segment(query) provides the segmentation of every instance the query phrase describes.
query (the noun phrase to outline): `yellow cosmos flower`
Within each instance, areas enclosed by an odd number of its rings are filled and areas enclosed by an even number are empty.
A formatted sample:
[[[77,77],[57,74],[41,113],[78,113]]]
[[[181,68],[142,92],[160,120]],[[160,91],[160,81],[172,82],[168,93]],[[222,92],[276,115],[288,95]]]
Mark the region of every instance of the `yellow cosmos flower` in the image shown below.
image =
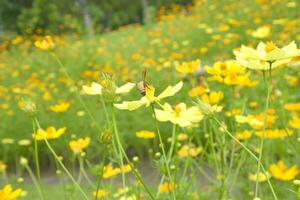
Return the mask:
[[[263,135],[264,135],[266,139],[273,139],[282,138],[293,135],[293,131],[289,130],[280,129],[277,129],[273,130],[266,130],[265,132],[265,136],[263,132],[264,131],[256,131],[255,135],[257,135],[259,137],[263,137]]]
[[[264,182],[268,180],[271,176],[269,172],[265,173],[267,174],[260,172],[257,174],[251,174],[250,172],[249,176],[249,180],[253,181],[254,182],[258,181],[259,182]]]
[[[175,95],[182,87],[183,86],[183,82],[181,81],[174,86],[168,86],[161,94],[156,97],[155,94],[155,89],[154,87],[150,85],[146,85],[145,90],[145,96],[143,96],[140,100],[136,101],[123,101],[122,103],[118,104],[114,104],[115,107],[122,110],[129,110],[131,111],[137,109],[142,106],[145,105],[147,108],[151,103],[155,103],[160,101],[161,99]]]
[[[99,189],[99,190],[92,193],[94,197],[101,198],[106,197],[108,195],[108,191],[104,189]]]
[[[188,92],[188,94],[191,98],[192,97],[200,96],[206,93],[207,92],[207,88],[205,86],[201,85],[198,86],[193,88]]]
[[[50,110],[57,113],[61,113],[66,112],[69,108],[71,104],[69,102],[61,101],[57,104],[49,106],[49,110]]]
[[[300,118],[297,116],[295,115],[291,117],[293,118],[289,120],[289,124],[292,128],[299,129],[300,129]]]
[[[141,138],[147,139],[151,139],[156,137],[154,132],[145,130],[141,130],[141,131],[136,132],[136,137]]]
[[[273,69],[282,66],[288,63],[295,57],[300,55],[300,51],[297,47],[294,41],[288,45],[282,48],[278,48],[273,42],[267,42],[266,44],[262,42],[260,42],[256,49],[254,49],[244,46],[241,47],[240,51],[234,50],[234,53],[236,57],[237,62],[243,66],[249,68],[249,69],[260,70],[270,70],[271,66],[272,68]],[[269,64],[272,63],[272,65]]]
[[[297,166],[295,165],[289,168],[288,168],[282,160],[281,160],[277,162],[279,163],[273,164],[271,165],[269,169],[270,172],[273,177],[280,180],[284,181],[288,181],[292,180],[299,174],[299,170]]]
[[[289,86],[293,87],[297,86],[298,82],[299,82],[299,78],[296,76],[285,75],[285,79],[286,79]]]
[[[252,135],[252,133],[250,131],[246,130],[244,131],[235,133],[237,134],[235,135],[238,140],[245,140],[249,139]]]
[[[186,104],[182,103],[180,103],[173,108],[167,103],[166,102],[163,106],[163,110],[155,109],[155,112],[157,120],[162,122],[169,121],[173,123],[173,124],[177,124],[181,127],[185,127],[190,126],[201,121],[203,117],[203,116],[198,107],[194,106],[189,108],[186,107]]]
[[[0,190],[0,199],[3,200],[14,200],[21,196],[22,196],[22,192],[23,192],[21,188],[17,189],[14,191],[11,185],[6,185],[1,189]]]
[[[85,94],[92,95],[102,95],[103,87],[101,84],[94,82],[91,85],[91,86],[84,85],[83,87],[83,91]],[[129,93],[131,89],[135,86],[135,83],[130,83],[130,82],[118,87],[116,87],[114,93],[117,94],[124,94]]]
[[[246,116],[239,115],[235,116],[236,121],[239,123],[247,123],[251,126],[263,126],[263,122],[258,120],[254,118],[250,115]]]
[[[159,192],[162,193],[168,193],[173,190],[178,186],[174,183],[164,182],[166,183],[162,183],[159,187]]]
[[[0,160],[0,172],[5,172],[5,171],[7,167],[7,166],[4,162]]]
[[[241,109],[235,108],[229,111],[227,111],[226,110],[225,115],[229,117],[239,115],[241,113]]]
[[[52,127],[47,128],[46,130],[40,129],[38,129],[37,133],[33,134],[33,138],[36,140],[41,141],[39,140],[50,139],[54,139],[58,138],[64,134],[65,134],[66,128],[64,127],[57,130],[55,129],[57,128],[50,126]]]
[[[205,115],[211,115],[218,112],[221,112],[223,108],[222,106],[214,105],[213,106],[199,99],[198,100],[198,106],[202,114],[203,113]]]
[[[84,149],[88,147],[90,143],[90,138],[88,137],[84,138],[81,138],[77,140],[73,140],[69,142],[69,146],[71,149],[75,154],[82,153]]]
[[[260,39],[267,38],[269,35],[270,37],[271,30],[271,26],[269,25],[266,25],[262,26],[258,28],[254,31],[253,30],[252,37]]]
[[[296,111],[300,111],[300,103],[289,103],[287,104],[286,104],[283,106],[285,110],[292,111],[290,112]]]
[[[200,66],[201,62],[198,58],[197,60],[189,62],[184,62],[176,66],[176,70],[181,73],[185,75],[187,74],[191,74],[195,73],[195,72]]]
[[[54,49],[55,47],[55,45],[51,37],[52,36],[47,36],[49,35],[46,36],[42,39],[37,41],[34,43],[36,47],[42,50],[46,50],[45,51]]]
[[[221,91],[213,91],[211,92],[210,92],[206,94],[202,95],[202,99],[203,101],[209,103],[207,104],[213,105],[218,104],[224,97],[224,93]]]
[[[180,158],[184,158],[189,156],[191,157],[195,157],[199,155],[203,150],[203,148],[201,147],[195,147],[191,145],[184,145],[179,149],[178,154],[178,155]]]
[[[109,165],[105,166],[103,172],[103,178],[106,179],[117,176],[118,174],[122,173],[122,171],[125,173],[127,173],[131,171],[132,170],[130,166],[131,165],[125,165],[120,168],[118,167],[114,168],[110,163]]]

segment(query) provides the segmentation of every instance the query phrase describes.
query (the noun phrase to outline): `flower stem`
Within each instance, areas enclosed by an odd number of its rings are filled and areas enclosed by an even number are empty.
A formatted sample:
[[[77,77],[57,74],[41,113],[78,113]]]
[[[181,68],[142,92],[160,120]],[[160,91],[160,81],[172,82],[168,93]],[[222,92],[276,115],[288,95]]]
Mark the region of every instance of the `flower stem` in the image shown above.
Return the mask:
[[[36,171],[38,179],[39,182],[41,180],[40,169],[39,160],[38,149],[38,145],[37,140],[34,140],[34,155],[35,159]],[[32,120],[32,124],[34,133],[36,132],[36,129],[34,120]]]
[[[261,138],[259,150],[259,154],[257,166],[257,171],[256,173],[258,177],[258,175],[260,171],[260,165],[262,160],[263,150],[265,136],[267,123],[268,112],[270,99],[270,96],[272,89],[271,83],[266,82],[267,90],[267,95],[265,105],[264,116],[263,133]],[[257,198],[258,196],[259,182],[257,177],[256,181],[255,188],[255,197]],[[271,81],[271,69],[270,67],[269,78]],[[271,67],[271,64],[270,65]]]
[[[28,172],[38,192],[41,199],[42,200],[46,199],[45,198],[41,188],[40,185],[39,181],[35,178],[34,174],[28,165],[27,164],[24,166],[25,168]]]
[[[81,193],[84,198],[84,199],[89,200],[88,196],[85,193],[81,187],[73,177],[71,174],[59,158],[58,156],[48,141],[46,137],[44,137],[44,140],[48,148],[54,157],[65,172],[69,177],[73,183],[74,183],[77,188]],[[41,128],[38,121],[36,117],[35,116],[34,120],[39,130],[40,128],[41,130]]]
[[[261,162],[260,163],[258,157],[247,147],[242,143],[230,132],[228,130],[215,116],[213,118],[217,123],[218,124],[223,128],[225,132],[247,152],[258,162],[259,162],[260,166],[264,174],[267,175],[267,172]],[[268,178],[267,180],[268,184],[271,190],[273,196],[275,200],[278,200],[278,198],[276,194],[272,184]]]
[[[158,124],[156,114],[154,109],[154,105],[152,103],[151,105],[152,111],[155,119],[155,123],[159,140],[163,155],[163,157],[165,164],[168,176],[170,180],[170,182],[174,183],[173,182],[173,178],[172,178],[169,166],[169,160],[168,160],[164,146],[160,132],[160,130]],[[176,200],[176,197],[174,189],[173,188],[172,193],[173,199]]]
[[[136,177],[140,182],[143,186],[148,194],[152,200],[156,200],[152,193],[150,189],[147,185],[142,178],[140,174],[136,168],[131,162],[128,157],[123,147],[119,137],[118,130],[116,122],[115,111],[113,104],[112,105],[112,121],[115,134],[117,145],[119,146],[120,150],[124,157],[126,161],[129,165],[133,171]]]

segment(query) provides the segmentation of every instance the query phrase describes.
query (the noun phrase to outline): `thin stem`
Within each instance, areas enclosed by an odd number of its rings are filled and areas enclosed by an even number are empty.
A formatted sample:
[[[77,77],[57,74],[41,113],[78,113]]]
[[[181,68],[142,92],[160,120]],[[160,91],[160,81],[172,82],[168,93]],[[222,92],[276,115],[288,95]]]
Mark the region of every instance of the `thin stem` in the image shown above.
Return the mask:
[[[36,171],[38,179],[39,182],[41,179],[40,171],[39,158],[38,149],[38,145],[37,140],[34,140],[34,155],[35,159]],[[32,124],[34,133],[37,131],[34,129],[36,129],[34,120],[32,120]]]
[[[150,189],[147,185],[142,178],[140,174],[136,168],[131,162],[128,157],[123,147],[119,137],[117,125],[116,120],[115,114],[115,110],[112,104],[112,121],[115,134],[117,144],[120,148],[120,150],[124,157],[126,161],[129,165],[133,171],[136,177],[140,182],[143,186],[148,194],[152,200],[155,200],[155,198],[152,193]]]
[[[167,172],[168,175],[171,182],[173,181],[173,178],[172,178],[169,166],[169,160],[167,158],[166,152],[164,146],[160,132],[160,131],[157,120],[156,114],[154,109],[154,105],[152,103],[151,105],[152,111],[155,119],[155,123],[159,140],[163,155],[163,157],[165,164]],[[173,188],[172,193],[173,199],[176,200],[176,197],[174,189]]]
[[[267,172],[261,162],[260,163],[258,157],[247,147],[242,143],[230,132],[228,130],[215,116],[213,118],[224,130],[228,135],[244,149],[258,162],[259,162],[260,166],[264,174],[267,175]],[[273,186],[270,181],[271,180],[267,179],[268,184],[271,190],[273,196],[275,200],[278,200],[278,198],[274,190]]]
[[[259,152],[259,156],[257,166],[257,171],[256,173],[258,177],[258,175],[260,171],[260,164],[262,160],[263,150],[265,136],[267,123],[268,112],[270,97],[271,92],[272,88],[273,87],[269,84],[271,83],[266,83],[267,87],[267,94],[265,106],[264,116],[263,133],[262,137],[261,138]],[[255,188],[255,197],[258,197],[259,181],[257,177],[256,181]],[[271,79],[271,68],[270,70],[270,81]],[[271,67],[271,64],[270,65]]]
[[[28,165],[26,163],[25,168],[28,172],[38,192],[41,199],[42,200],[46,199],[44,197],[44,195],[42,191],[42,190],[38,181],[35,177],[32,171]]]
[[[52,147],[49,143],[46,137],[44,137],[44,140],[48,148],[54,157],[65,172],[69,177],[74,184],[81,193],[84,198],[84,199],[89,200],[88,196],[85,193],[81,187],[73,177],[71,174],[59,158],[58,156]],[[41,128],[38,121],[36,117],[34,119],[36,124],[39,129]]]

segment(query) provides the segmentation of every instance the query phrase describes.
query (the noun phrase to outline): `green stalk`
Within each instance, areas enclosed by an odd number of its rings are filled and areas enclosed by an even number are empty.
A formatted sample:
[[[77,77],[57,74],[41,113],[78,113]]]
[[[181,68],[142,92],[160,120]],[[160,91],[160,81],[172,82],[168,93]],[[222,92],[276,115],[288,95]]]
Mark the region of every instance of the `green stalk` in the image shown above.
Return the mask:
[[[34,155],[35,159],[36,171],[38,179],[39,182],[41,180],[40,169],[39,160],[38,149],[38,145],[37,140],[34,140]],[[35,124],[34,120],[32,120],[32,124],[34,133],[36,132]]]
[[[39,183],[37,179],[35,178],[34,174],[28,165],[27,164],[23,166],[25,167],[25,168],[28,172],[38,192],[41,199],[42,200],[46,199],[45,198]]]
[[[157,120],[156,114],[154,109],[154,105],[152,103],[151,105],[152,111],[155,119],[155,123],[159,140],[163,155],[163,157],[165,164],[168,176],[170,180],[170,182],[174,183],[173,182],[173,178],[172,178],[169,166],[169,160],[167,158],[166,152],[164,146],[160,132],[160,131]],[[176,197],[174,189],[173,188],[172,193],[173,199],[176,200]]]
[[[48,148],[56,160],[65,172],[69,177],[74,184],[80,192],[84,198],[84,199],[89,200],[88,196],[85,193],[81,187],[73,177],[71,174],[59,158],[58,156],[48,141],[46,137],[45,136],[44,141],[46,144]],[[38,128],[38,129],[42,129],[41,128],[38,121],[36,117],[34,119],[36,124]]]
[[[228,130],[215,116],[213,118],[217,123],[218,124],[223,128],[228,135],[244,149],[259,163],[261,168],[264,174],[267,175],[267,172],[261,162],[259,162],[259,160],[259,158],[247,147],[242,143],[230,132]],[[268,178],[267,181],[273,196],[275,200],[278,200],[278,198],[276,194],[272,184]]]
[[[140,174],[136,168],[131,162],[128,157],[124,149],[120,140],[117,126],[115,114],[115,110],[112,103],[112,121],[115,134],[117,144],[120,148],[120,150],[124,157],[126,161],[129,165],[133,171],[136,177],[141,183],[152,200],[156,200],[152,193],[150,189],[147,185],[142,178]]]
[[[266,81],[267,89],[267,94],[265,106],[264,115],[263,133],[260,143],[259,154],[257,166],[257,170],[256,174],[258,175],[260,171],[260,164],[262,160],[263,150],[264,143],[265,137],[266,128],[267,124],[268,111],[270,99],[270,95],[272,90],[271,82],[267,82]],[[255,197],[257,198],[258,196],[259,182],[257,177],[255,187]],[[271,69],[272,63],[270,63],[270,67],[269,76],[270,81],[271,81]]]

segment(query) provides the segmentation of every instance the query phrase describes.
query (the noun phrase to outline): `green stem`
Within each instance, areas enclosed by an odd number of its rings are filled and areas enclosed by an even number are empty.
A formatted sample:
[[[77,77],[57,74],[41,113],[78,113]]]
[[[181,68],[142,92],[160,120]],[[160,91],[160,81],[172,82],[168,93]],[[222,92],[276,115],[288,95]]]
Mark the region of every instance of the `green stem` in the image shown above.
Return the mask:
[[[71,174],[59,158],[58,156],[52,147],[49,143],[46,137],[44,137],[44,140],[48,148],[54,157],[65,172],[69,177],[74,184],[81,193],[84,198],[84,199],[89,200],[88,196],[85,193],[81,187],[73,177]],[[39,130],[40,128],[41,130],[41,128],[37,119],[38,118],[34,118],[36,124]]]
[[[260,163],[258,157],[247,147],[242,143],[230,132],[228,130],[215,116],[213,118],[225,131],[228,135],[244,149],[258,162],[259,162],[260,166],[264,174],[267,175],[267,172],[261,162]],[[276,194],[272,184],[268,178],[267,180],[268,184],[271,190],[273,196],[275,200],[278,200],[278,198]]]
[[[169,160],[167,158],[166,152],[165,150],[163,141],[161,136],[160,131],[157,120],[156,114],[154,109],[154,105],[152,103],[151,105],[152,111],[155,119],[155,123],[159,140],[163,155],[163,157],[165,164],[167,172],[169,178],[171,183],[173,183],[173,178],[172,178],[169,166]],[[173,189],[172,192],[173,199],[176,200],[175,189]]]
[[[115,134],[117,144],[120,148],[120,150],[124,157],[126,161],[129,165],[133,171],[135,175],[135,176],[140,182],[143,186],[148,194],[152,200],[156,200],[152,193],[150,189],[147,185],[142,178],[142,177],[136,168],[131,162],[128,157],[123,147],[119,137],[117,125],[116,123],[115,110],[112,104],[112,121]]]
[[[41,179],[40,171],[39,158],[38,149],[38,145],[37,140],[34,140],[34,153],[35,159],[36,171],[38,179],[39,182]],[[34,129],[36,129],[34,120],[32,120],[32,124],[34,133],[37,131]]]
[[[25,168],[28,172],[38,192],[41,199],[42,200],[46,199],[45,198],[39,183],[36,179],[32,171],[28,165],[26,163]]]
[[[258,175],[260,171],[260,164],[262,160],[263,153],[263,149],[265,137],[267,122],[268,112],[270,99],[270,95],[272,90],[272,85],[271,87],[270,83],[266,83],[267,87],[267,94],[265,106],[264,115],[263,133],[261,138],[259,150],[259,156],[257,166],[257,171],[256,173],[258,177]],[[257,177],[256,181],[255,188],[255,197],[257,198],[258,196],[259,182]],[[271,79],[271,68],[270,70],[270,81]]]

